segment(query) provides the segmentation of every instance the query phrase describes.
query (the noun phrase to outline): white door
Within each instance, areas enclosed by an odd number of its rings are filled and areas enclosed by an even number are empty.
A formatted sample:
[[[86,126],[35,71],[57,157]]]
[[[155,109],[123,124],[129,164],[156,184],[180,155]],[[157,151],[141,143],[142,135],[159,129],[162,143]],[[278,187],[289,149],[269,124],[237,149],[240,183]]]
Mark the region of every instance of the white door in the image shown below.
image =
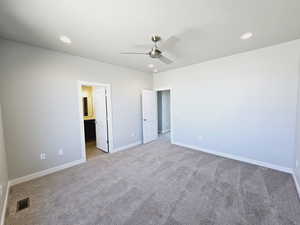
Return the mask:
[[[106,89],[103,87],[95,87],[94,96],[95,113],[96,119],[96,147],[106,152],[110,151],[109,150],[108,147],[108,137],[107,110],[107,106]]]
[[[157,95],[155,91],[143,90],[142,95],[142,99],[143,129],[143,143],[147,143],[156,139],[157,139],[158,135],[158,131],[157,112]]]

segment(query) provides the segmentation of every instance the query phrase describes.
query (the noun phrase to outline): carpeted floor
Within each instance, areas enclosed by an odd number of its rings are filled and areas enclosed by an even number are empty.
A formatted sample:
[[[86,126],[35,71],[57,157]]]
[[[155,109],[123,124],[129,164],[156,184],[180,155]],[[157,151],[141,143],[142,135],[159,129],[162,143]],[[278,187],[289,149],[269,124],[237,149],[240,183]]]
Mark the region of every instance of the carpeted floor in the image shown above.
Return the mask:
[[[300,205],[291,175],[272,170],[195,151],[169,144],[167,140],[161,139],[152,143],[114,154],[104,154],[84,164],[38,179],[12,187],[9,199],[9,214],[6,219],[6,225],[113,225],[145,225],[149,224],[158,225],[203,225],[207,224],[226,225],[242,224],[253,225],[283,225],[300,224]],[[16,201],[30,196],[30,207],[16,214]]]
[[[94,159],[94,158],[107,153],[105,153],[105,152],[101,150],[96,147],[96,141],[91,141],[86,143],[86,159],[89,160]]]

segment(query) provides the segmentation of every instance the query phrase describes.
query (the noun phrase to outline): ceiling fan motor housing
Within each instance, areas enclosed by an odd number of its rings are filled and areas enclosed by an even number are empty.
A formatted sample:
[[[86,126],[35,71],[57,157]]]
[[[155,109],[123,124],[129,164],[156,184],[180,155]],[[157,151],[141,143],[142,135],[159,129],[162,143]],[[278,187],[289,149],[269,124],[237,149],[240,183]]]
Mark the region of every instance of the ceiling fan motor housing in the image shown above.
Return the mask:
[[[149,51],[149,56],[152,58],[159,58],[161,56],[162,52],[158,49],[155,47],[154,46],[150,52]]]
[[[161,40],[161,37],[157,35],[153,35],[151,38],[152,41],[156,43],[157,42]]]

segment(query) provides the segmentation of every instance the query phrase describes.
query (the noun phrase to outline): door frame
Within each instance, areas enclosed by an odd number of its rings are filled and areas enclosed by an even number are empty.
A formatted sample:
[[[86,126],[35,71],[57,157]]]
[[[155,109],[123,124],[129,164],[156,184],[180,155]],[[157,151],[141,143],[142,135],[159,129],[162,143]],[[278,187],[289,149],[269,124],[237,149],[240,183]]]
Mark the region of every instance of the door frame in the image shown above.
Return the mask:
[[[170,87],[165,87],[163,88],[157,88],[153,91],[156,91],[156,95],[157,95],[159,91],[170,91],[170,140],[171,144],[175,143],[173,141],[173,123],[174,125],[173,120],[173,97],[172,88]]]
[[[144,92],[147,91],[148,91],[154,94],[155,102],[156,111],[155,116],[156,124],[155,124],[157,129],[155,130],[158,131],[158,125],[157,127],[158,123],[157,110],[157,92],[155,90],[151,89],[152,90],[147,89],[143,89],[145,90],[142,90],[142,95],[141,99],[142,105],[142,134],[143,132],[142,139],[142,143],[145,144],[150,143],[148,142],[154,141],[158,139],[158,132],[156,132],[156,137],[152,140],[145,143],[144,141],[145,133],[144,112]]]
[[[91,86],[95,87],[96,86],[103,87],[106,89],[107,99],[107,110],[108,130],[108,139],[109,141],[108,146],[109,152],[107,153],[111,153],[113,150],[113,137],[112,116],[112,112],[111,91],[111,85],[109,84],[85,81],[77,80],[78,86],[78,99],[80,124],[81,146],[81,156],[82,160],[86,161],[86,151],[85,138],[84,123],[84,119],[82,101],[82,86]],[[94,102],[94,97],[93,100]]]

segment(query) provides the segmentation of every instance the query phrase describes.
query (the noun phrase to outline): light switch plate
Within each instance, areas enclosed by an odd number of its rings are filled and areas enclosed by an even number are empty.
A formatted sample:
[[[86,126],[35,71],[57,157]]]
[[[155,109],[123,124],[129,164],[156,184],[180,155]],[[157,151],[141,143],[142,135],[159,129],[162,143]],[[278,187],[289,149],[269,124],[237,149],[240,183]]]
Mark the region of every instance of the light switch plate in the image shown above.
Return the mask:
[[[63,154],[64,156],[64,152],[62,148],[60,150],[59,148],[58,155],[62,156]]]
[[[40,155],[40,159],[43,160],[47,159],[46,158],[46,153],[41,153]]]

